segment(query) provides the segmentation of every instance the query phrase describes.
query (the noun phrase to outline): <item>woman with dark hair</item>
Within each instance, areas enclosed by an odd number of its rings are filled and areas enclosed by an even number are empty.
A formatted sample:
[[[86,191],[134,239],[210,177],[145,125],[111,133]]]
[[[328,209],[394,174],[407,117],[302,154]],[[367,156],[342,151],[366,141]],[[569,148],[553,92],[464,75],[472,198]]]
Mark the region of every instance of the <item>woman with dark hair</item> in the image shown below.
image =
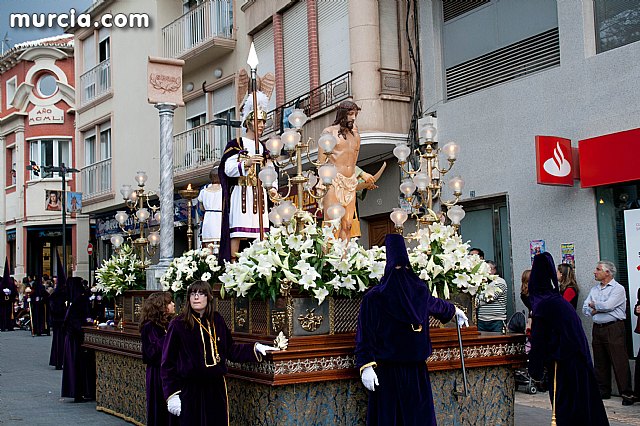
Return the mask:
[[[169,292],[158,292],[150,295],[144,302],[141,315],[140,328],[143,361],[146,365],[147,426],[164,425],[169,424],[169,415],[163,394],[162,383],[160,375],[160,369],[163,347],[168,326],[170,321],[175,313],[175,305]]]
[[[557,276],[560,288],[560,293],[566,301],[567,300],[576,310],[577,308],[579,289],[576,280],[574,269],[570,264],[561,263],[563,264],[558,265],[557,272]]]
[[[531,304],[529,298],[529,290],[528,288],[531,271],[532,270],[528,269],[523,271],[521,278],[521,291],[520,296],[521,300],[526,307],[531,311]]]
[[[558,425],[593,425],[601,426],[609,424],[596,379],[587,339],[578,315],[560,295],[556,270],[552,256],[546,252],[535,256],[529,282],[529,294],[532,310],[531,349],[529,353],[529,375],[536,380],[542,380],[545,367],[548,373],[547,378],[549,394]]]
[[[236,362],[259,362],[268,351],[275,351],[277,348],[258,343],[250,344],[239,344],[234,342],[222,316],[214,310],[212,289],[208,283],[203,281],[196,281],[188,287],[187,294],[188,300],[180,315],[172,320],[169,324],[162,355],[161,370],[162,385],[172,423],[183,425],[228,425],[228,414],[226,384],[224,377],[227,372],[226,359]]]

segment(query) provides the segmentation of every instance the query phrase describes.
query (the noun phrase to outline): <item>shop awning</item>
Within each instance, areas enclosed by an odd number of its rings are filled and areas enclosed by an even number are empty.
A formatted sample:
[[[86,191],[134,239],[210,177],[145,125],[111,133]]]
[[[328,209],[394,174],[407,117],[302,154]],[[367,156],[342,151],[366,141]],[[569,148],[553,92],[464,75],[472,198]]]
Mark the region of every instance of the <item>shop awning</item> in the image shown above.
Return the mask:
[[[581,187],[585,188],[619,183],[631,181],[640,180],[640,128],[581,140],[578,143]]]

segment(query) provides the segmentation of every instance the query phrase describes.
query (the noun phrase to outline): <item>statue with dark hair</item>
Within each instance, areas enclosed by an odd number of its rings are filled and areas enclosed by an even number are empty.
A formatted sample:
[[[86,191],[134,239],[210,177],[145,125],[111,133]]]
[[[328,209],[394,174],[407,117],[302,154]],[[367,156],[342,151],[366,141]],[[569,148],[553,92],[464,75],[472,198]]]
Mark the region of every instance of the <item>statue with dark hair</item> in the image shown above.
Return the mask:
[[[327,217],[327,209],[336,204],[342,205],[345,209],[345,214],[341,219],[337,236],[344,240],[349,240],[351,236],[351,230],[356,210],[356,190],[359,180],[365,182],[367,189],[376,189],[375,178],[356,166],[361,140],[355,121],[360,110],[359,106],[351,101],[342,101],[336,109],[336,117],[332,126],[324,129],[323,133],[332,134],[338,142],[329,157],[329,162],[335,165],[337,172],[332,185],[323,199],[323,214],[325,219],[335,219]],[[324,151],[318,147],[318,158],[323,158]]]

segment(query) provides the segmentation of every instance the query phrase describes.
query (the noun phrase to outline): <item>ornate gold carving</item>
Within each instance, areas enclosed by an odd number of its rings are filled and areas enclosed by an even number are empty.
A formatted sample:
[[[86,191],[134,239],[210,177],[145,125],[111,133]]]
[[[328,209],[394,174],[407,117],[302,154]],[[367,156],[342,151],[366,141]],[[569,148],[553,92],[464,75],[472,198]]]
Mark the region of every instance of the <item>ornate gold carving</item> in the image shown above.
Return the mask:
[[[280,292],[281,296],[286,297],[290,295],[291,286],[291,282],[287,279],[283,279],[280,284]]]
[[[293,298],[291,297],[287,297],[287,308],[286,306],[287,312],[288,335],[290,338],[293,334],[293,317],[294,311]]]
[[[335,325],[336,321],[335,306],[335,300],[332,296],[328,298],[329,304],[329,334],[331,335],[335,334]]]
[[[239,327],[243,327],[247,320],[247,309],[245,308],[237,308],[235,314],[235,321]]]
[[[272,327],[274,332],[278,332],[284,330],[284,328],[286,324],[286,312],[284,311],[274,311],[276,312],[272,312],[271,319],[272,317]]]
[[[303,315],[299,315],[298,320],[302,328],[307,331],[311,332],[315,331],[319,327],[323,320],[323,315],[316,315],[314,312],[315,308],[311,309],[307,309],[307,314]]]

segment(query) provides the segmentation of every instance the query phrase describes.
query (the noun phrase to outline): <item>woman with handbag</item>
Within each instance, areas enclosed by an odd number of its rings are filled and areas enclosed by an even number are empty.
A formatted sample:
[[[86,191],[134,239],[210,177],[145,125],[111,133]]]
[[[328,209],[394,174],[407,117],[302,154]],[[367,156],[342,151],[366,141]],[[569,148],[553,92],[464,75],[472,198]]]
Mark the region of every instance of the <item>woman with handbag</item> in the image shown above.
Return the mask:
[[[601,426],[609,424],[596,379],[587,339],[576,311],[560,295],[556,270],[552,256],[547,252],[535,255],[529,282],[529,294],[532,310],[531,349],[529,353],[529,374],[535,380],[542,379],[545,366],[547,371],[547,382],[554,415],[553,419],[557,421],[557,425],[586,425]]]

